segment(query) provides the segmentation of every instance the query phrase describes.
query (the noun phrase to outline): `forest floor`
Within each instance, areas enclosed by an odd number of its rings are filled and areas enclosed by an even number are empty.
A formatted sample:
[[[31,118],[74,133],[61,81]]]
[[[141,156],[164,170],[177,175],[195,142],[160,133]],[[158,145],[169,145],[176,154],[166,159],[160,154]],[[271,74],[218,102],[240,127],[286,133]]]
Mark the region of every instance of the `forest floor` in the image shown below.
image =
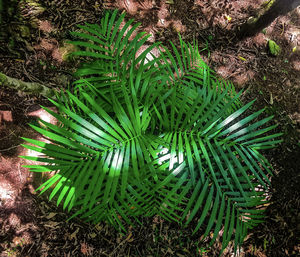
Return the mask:
[[[24,1],[10,1],[11,7],[4,15],[4,19],[0,27],[0,72],[12,77],[31,82],[38,82],[53,88],[63,87],[72,82],[72,75],[79,63],[64,60],[65,40],[70,39],[69,32],[75,30],[77,24],[90,23],[98,23],[105,9],[117,8],[127,11],[128,15],[141,23],[141,30],[152,34],[151,41],[161,41],[168,46],[171,39],[178,46],[178,31],[187,42],[197,39],[203,58],[221,77],[232,80],[238,90],[243,89],[242,101],[247,102],[256,98],[254,110],[265,108],[267,115],[274,115],[273,123],[278,125],[276,131],[284,132],[282,144],[275,149],[269,150],[266,154],[275,171],[270,190],[270,203],[266,210],[266,221],[250,232],[244,243],[240,256],[300,256],[300,199],[299,195],[300,173],[300,149],[299,145],[300,125],[300,7],[285,16],[279,17],[268,27],[256,36],[241,40],[236,37],[237,28],[250,17],[263,1],[255,0],[244,1],[198,0],[183,1],[177,0],[153,0],[137,1],[127,0],[105,1],[84,0],[64,1],[59,0],[31,1]],[[193,225],[183,229],[177,225],[157,217],[144,219],[144,226],[130,227],[127,234],[120,234],[104,223],[93,226],[76,219],[66,223],[68,215],[43,196],[36,195],[34,189],[41,180],[21,166],[26,162],[17,156],[27,153],[21,145],[23,141],[20,137],[39,137],[27,124],[46,114],[40,110],[39,104],[51,106],[47,100],[35,95],[29,95],[0,86],[0,256],[149,256],[218,256],[221,244],[218,240],[211,248],[196,235],[191,237]],[[267,48],[268,39],[274,40],[281,48],[279,56],[271,56]],[[233,246],[229,245],[224,252],[224,256],[232,256]],[[30,5],[30,2],[35,2],[41,5]]]

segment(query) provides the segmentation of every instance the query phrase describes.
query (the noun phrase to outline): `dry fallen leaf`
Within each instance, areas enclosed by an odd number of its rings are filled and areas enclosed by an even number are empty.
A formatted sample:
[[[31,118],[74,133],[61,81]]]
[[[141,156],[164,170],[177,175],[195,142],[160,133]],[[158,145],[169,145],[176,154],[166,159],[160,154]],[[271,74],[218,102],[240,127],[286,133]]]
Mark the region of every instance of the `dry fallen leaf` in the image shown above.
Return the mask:
[[[89,234],[90,238],[94,238],[98,235],[95,233],[91,233]]]
[[[57,213],[50,212],[52,213],[48,213],[50,214],[45,217],[48,219],[50,219],[54,217]]]
[[[102,230],[103,226],[101,225],[99,224],[101,223],[99,223],[95,225],[95,229],[98,231]]]
[[[55,228],[59,223],[60,222],[54,222],[50,221],[44,224],[45,227]]]
[[[130,232],[126,239],[125,240],[125,241],[130,242],[134,241],[132,240],[134,239],[130,237],[132,237],[132,233]]]
[[[82,244],[81,242],[81,253],[84,255],[88,256],[92,254],[92,252],[93,248],[89,247],[84,241]]]
[[[70,240],[75,239],[76,239],[76,234],[78,233],[79,229],[78,227],[75,232],[72,233],[69,237]]]

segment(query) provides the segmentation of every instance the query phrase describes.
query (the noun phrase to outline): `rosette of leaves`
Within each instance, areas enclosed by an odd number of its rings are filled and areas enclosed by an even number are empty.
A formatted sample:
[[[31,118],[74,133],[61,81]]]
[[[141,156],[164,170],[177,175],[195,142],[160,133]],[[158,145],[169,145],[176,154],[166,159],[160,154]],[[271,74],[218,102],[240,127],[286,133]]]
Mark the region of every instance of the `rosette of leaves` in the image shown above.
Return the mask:
[[[262,110],[250,114],[249,110],[255,101],[242,106],[239,100],[241,93],[236,93],[232,84],[218,79],[205,63],[201,60],[196,43],[191,44],[185,43],[180,37],[180,47],[179,51],[172,42],[168,48],[159,43],[150,45],[138,55],[137,53],[145,44],[149,35],[137,31],[138,24],[134,24],[132,19],[123,23],[125,14],[118,15],[116,11],[106,13],[100,25],[90,24],[79,26],[80,30],[71,33],[80,40],[71,42],[82,50],[74,53],[88,61],[75,73],[81,77],[75,82],[72,90],[66,91],[56,96],[56,100],[49,99],[59,109],[58,114],[44,107],[51,114],[60,122],[56,126],[43,121],[41,126],[30,125],[37,131],[49,139],[49,144],[32,139],[24,138],[30,145],[23,146],[40,153],[39,157],[24,156],[23,158],[43,162],[39,165],[27,165],[34,172],[56,172],[53,176],[38,188],[42,193],[51,188],[50,199],[57,197],[57,204],[63,203],[63,209],[74,210],[74,215],[95,223],[105,221],[120,229],[126,229],[126,225],[140,223],[140,217],[159,215],[165,219],[187,225],[192,221],[196,222],[195,233],[202,227],[205,239],[210,234],[212,243],[222,233],[223,250],[234,237],[236,247],[242,243],[248,229],[263,221],[263,210],[255,208],[266,203],[264,192],[269,188],[271,169],[268,162],[259,151],[277,145],[280,134],[267,133],[276,126],[266,126],[272,117],[259,119]],[[152,54],[153,48],[160,52],[157,56]]]

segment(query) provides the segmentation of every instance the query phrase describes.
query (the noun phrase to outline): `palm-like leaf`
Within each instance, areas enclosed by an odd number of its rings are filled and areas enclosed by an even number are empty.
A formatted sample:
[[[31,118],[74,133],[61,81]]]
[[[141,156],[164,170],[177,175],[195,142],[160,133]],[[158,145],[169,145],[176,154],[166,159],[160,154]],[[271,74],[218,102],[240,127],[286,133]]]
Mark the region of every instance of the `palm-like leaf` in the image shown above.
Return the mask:
[[[38,188],[43,192],[54,186],[50,199],[57,195],[57,204],[64,202],[63,207],[69,210],[76,206],[75,214],[89,221],[98,222],[105,219],[116,227],[125,229],[124,224],[139,220],[140,215],[147,216],[160,215],[166,219],[183,222],[187,225],[197,217],[195,232],[205,223],[204,237],[213,232],[213,242],[223,227],[223,249],[227,245],[235,231],[235,246],[240,245],[248,229],[263,221],[263,212],[255,207],[265,203],[262,191],[256,189],[260,187],[267,189],[269,184],[270,166],[258,150],[272,147],[281,140],[275,140],[281,134],[265,135],[275,126],[265,127],[271,117],[257,120],[262,111],[246,115],[254,101],[242,106],[232,84],[217,79],[207,65],[201,60],[196,44],[187,44],[180,38],[180,51],[171,43],[171,51],[157,43],[150,47],[139,56],[135,53],[145,43],[147,36],[140,32],[132,41],[128,39],[137,28],[130,20],[122,28],[123,14],[117,18],[117,12],[107,13],[101,22],[101,26],[88,24],[79,27],[85,31],[72,33],[86,41],[76,41],[72,43],[85,49],[75,54],[96,59],[77,70],[81,77],[75,84],[73,92],[68,91],[57,96],[53,104],[58,107],[59,114],[44,108],[59,121],[59,125],[55,126],[46,122],[41,127],[31,126],[50,139],[52,143],[45,143],[30,139],[24,139],[33,145],[23,145],[42,154],[38,157],[25,156],[26,159],[41,161],[47,164],[26,166],[35,172],[57,171],[55,175]],[[161,49],[160,57],[155,57],[150,51],[154,48]]]

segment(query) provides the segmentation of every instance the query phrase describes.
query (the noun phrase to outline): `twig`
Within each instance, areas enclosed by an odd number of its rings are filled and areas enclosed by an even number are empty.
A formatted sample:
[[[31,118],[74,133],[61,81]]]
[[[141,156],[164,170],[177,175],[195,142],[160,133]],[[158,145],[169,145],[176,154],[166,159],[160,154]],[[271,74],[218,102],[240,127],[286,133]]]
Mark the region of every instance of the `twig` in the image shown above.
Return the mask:
[[[78,8],[74,8],[70,9],[64,9],[63,12],[70,12],[74,11],[85,12],[91,12],[88,10],[86,10]]]
[[[82,22],[83,22],[93,19],[91,18],[84,18],[86,19],[79,20],[72,23],[65,28],[68,29],[69,29],[69,28]]]
[[[15,134],[14,131],[10,131],[12,132],[10,133],[4,137],[2,138],[0,138],[0,141],[5,139],[6,138],[10,137],[10,135]]]
[[[0,152],[8,151],[15,148],[19,147],[21,145],[17,145],[4,149],[0,149]]]
[[[23,66],[22,64],[25,75],[28,77],[28,80],[29,78],[32,83],[33,81],[33,79],[39,82],[40,83],[42,83],[42,81],[35,77],[36,76],[30,75],[29,74],[26,69],[24,64],[23,62]]]
[[[237,52],[244,51],[242,52],[247,52],[257,54],[257,51],[251,49],[247,49],[240,47],[242,48],[239,48]],[[232,50],[236,51],[237,49],[232,47],[228,47],[226,48]]]

